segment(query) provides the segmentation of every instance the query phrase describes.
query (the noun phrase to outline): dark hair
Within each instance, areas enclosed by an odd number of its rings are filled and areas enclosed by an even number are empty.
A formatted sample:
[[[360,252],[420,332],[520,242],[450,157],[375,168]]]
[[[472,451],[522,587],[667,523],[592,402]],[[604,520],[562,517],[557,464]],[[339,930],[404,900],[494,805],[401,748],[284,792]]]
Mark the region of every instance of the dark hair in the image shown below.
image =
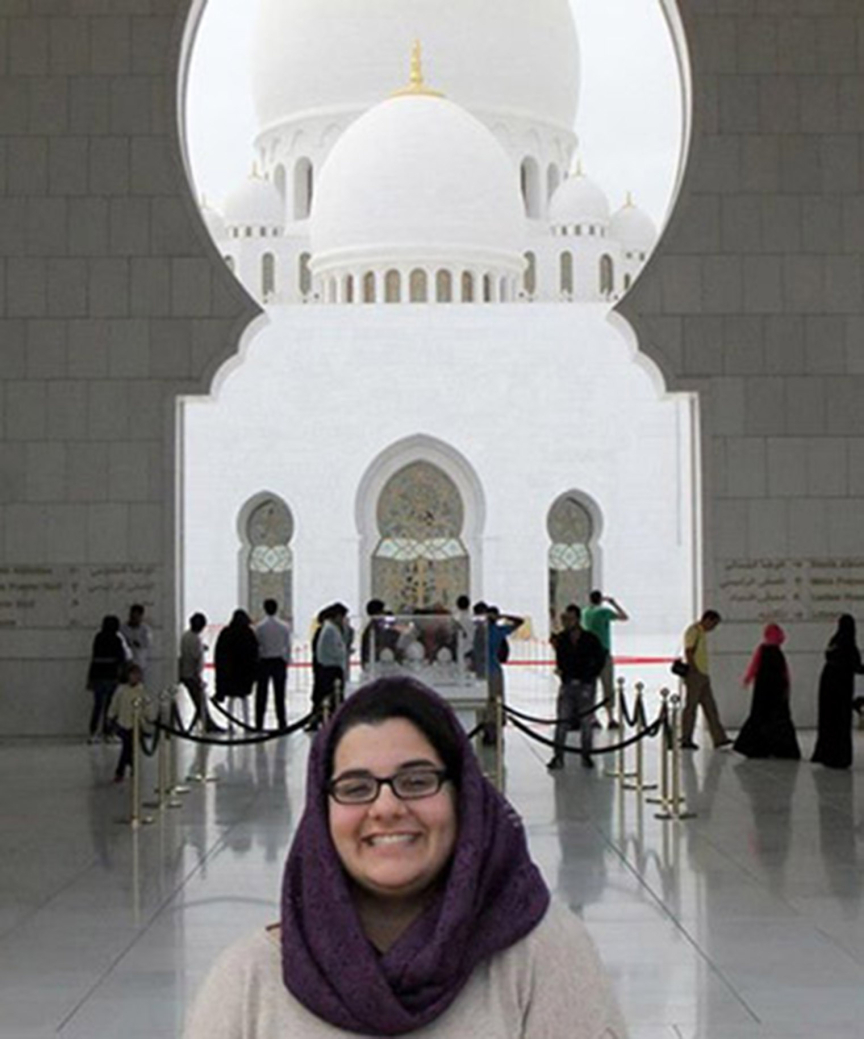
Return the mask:
[[[470,606],[470,598],[466,595],[460,595],[456,600],[456,605],[458,609],[463,610],[467,610]]]
[[[474,615],[485,615],[488,611],[488,606],[482,599],[474,604],[473,609]]]
[[[712,621],[716,623],[720,623],[722,619],[720,613],[714,609],[706,609],[703,614],[701,619],[704,621]]]
[[[119,618],[115,615],[105,615],[102,620],[101,627],[101,631],[105,633],[119,633],[121,625]]]
[[[129,611],[130,616],[137,614],[143,616],[145,613],[145,606],[139,603],[135,603],[130,606]]]
[[[589,599],[592,605],[598,605],[602,603],[602,594],[600,590],[594,590],[590,592]]]
[[[453,727],[458,724],[447,707],[427,687],[413,679],[400,676],[390,676],[378,679],[364,686],[348,699],[335,717],[332,730],[329,734],[326,758],[326,774],[328,779],[332,777],[335,752],[343,736],[351,729],[360,724],[377,725],[394,718],[402,718],[414,725],[436,750],[451,780],[458,789],[461,779],[462,743]]]
[[[207,624],[207,618],[202,612],[195,612],[190,618],[189,625],[193,632],[199,632],[205,628]]]
[[[574,603],[569,603],[565,608],[564,612],[573,616],[578,620],[581,620],[581,609],[578,605]]]
[[[838,623],[836,631],[831,640],[832,644],[842,643],[855,644],[856,640],[856,622],[854,616],[850,614],[842,614],[838,619]]]
[[[270,598],[266,598],[263,603],[263,608],[266,614],[271,616],[276,614],[279,608],[277,600]]]
[[[248,613],[243,608],[238,608],[233,612],[230,623],[231,626],[247,626],[251,623],[251,619]]]
[[[380,598],[373,598],[368,601],[366,605],[366,613],[370,616],[375,616],[383,614],[385,611],[385,604]]]

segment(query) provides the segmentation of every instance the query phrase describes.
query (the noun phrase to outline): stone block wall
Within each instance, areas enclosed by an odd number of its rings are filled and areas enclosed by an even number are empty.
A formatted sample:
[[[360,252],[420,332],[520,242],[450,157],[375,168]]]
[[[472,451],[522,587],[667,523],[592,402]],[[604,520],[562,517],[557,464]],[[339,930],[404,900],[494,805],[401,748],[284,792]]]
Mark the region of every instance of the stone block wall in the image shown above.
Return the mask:
[[[185,182],[176,129],[177,66],[187,3],[176,0],[4,0],[0,7],[0,459],[0,734],[82,732],[88,699],[84,689],[90,641],[103,611],[122,614],[138,597],[147,602],[162,658],[154,669],[154,684],[173,677],[177,625],[174,604],[175,456],[174,403],[178,394],[203,389],[218,359],[228,355],[253,310],[212,250]]]

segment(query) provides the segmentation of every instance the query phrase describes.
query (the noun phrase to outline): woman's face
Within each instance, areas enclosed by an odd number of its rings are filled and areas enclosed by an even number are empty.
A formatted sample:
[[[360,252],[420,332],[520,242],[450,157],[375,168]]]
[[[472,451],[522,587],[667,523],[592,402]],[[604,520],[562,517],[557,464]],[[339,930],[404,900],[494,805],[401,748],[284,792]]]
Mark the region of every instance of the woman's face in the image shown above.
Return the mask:
[[[410,898],[419,894],[432,884],[447,864],[455,847],[458,825],[452,783],[446,782],[436,794],[422,799],[400,800],[388,785],[381,785],[377,798],[370,804],[344,805],[329,798],[329,821],[331,837],[344,868],[351,878],[366,891],[384,898]],[[406,719],[392,718],[377,725],[361,724],[349,729],[340,740],[334,756],[333,779],[349,773],[366,773],[379,778],[389,777],[401,771],[425,767],[443,768],[442,759],[420,730]]]

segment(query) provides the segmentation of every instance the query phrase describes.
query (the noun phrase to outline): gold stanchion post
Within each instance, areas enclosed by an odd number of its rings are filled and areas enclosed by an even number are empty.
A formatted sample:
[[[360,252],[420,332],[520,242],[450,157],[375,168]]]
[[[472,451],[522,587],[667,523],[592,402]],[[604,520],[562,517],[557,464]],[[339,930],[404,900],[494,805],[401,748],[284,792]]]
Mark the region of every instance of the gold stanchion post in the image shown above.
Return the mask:
[[[143,697],[137,696],[133,701],[132,756],[131,811],[130,823],[133,829],[152,823],[152,817],[141,816],[141,775],[142,757],[140,747],[141,725],[141,718],[145,703]]]
[[[670,750],[668,735],[668,710],[670,691],[665,687],[660,690],[660,695],[662,707],[661,712],[664,721],[661,726],[659,744],[660,750],[659,769],[660,775],[659,796],[646,799],[649,803],[658,804],[665,809],[669,807],[669,779],[668,756]]]
[[[636,765],[633,782],[625,783],[624,786],[629,790],[634,790],[641,795],[646,790],[657,788],[657,784],[645,784],[644,779],[644,765],[643,742],[640,738],[635,745],[635,751]],[[644,705],[644,684],[640,682],[635,684],[636,694],[636,699],[634,711],[638,726],[639,722],[645,718]]]
[[[616,680],[616,689],[615,698],[616,716],[620,721],[620,728],[619,733],[622,741],[626,740],[627,722],[626,713],[624,709],[625,690],[625,680],[622,676]],[[603,769],[605,777],[622,779],[624,775],[624,768],[623,751],[619,749],[615,755],[616,767]]]
[[[681,697],[679,693],[673,693],[670,698],[672,709],[671,787],[669,803],[666,812],[656,814],[657,818],[667,820],[683,820],[695,817],[695,813],[681,811],[684,799],[681,793],[681,783],[680,779],[681,763],[680,733],[681,725],[680,713]]]

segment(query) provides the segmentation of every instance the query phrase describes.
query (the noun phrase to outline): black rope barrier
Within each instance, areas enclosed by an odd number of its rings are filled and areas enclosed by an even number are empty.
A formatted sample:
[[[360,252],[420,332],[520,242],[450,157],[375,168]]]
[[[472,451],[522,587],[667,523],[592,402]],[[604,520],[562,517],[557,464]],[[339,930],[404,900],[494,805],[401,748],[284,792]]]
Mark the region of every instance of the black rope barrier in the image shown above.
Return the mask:
[[[260,734],[259,730],[234,716],[222,703],[216,700],[210,700],[211,703],[224,717],[244,731],[256,735]]]
[[[466,734],[468,741],[472,740],[486,729],[486,722],[481,722]]]
[[[160,728],[156,725],[153,730],[152,734],[145,733],[143,726],[139,732],[139,746],[143,754],[147,757],[153,757],[157,751],[161,736]]]
[[[599,747],[593,746],[590,751],[583,751],[581,747],[573,747],[565,744],[561,744],[540,735],[516,719],[511,719],[514,726],[534,740],[551,748],[557,753],[564,752],[578,754],[590,753],[592,756],[610,753],[625,749],[644,739],[657,735],[664,720],[659,715],[653,724],[628,739],[615,744]]]
[[[537,724],[550,725],[554,725],[558,724],[558,718],[551,719],[541,718],[523,713],[505,705],[504,710],[506,715]],[[574,720],[578,720],[584,717],[588,717],[595,713],[601,708],[612,702],[607,698],[588,709],[584,711],[577,713]]]
[[[306,726],[313,718],[317,717],[316,711],[311,713],[285,728],[273,730],[243,738],[226,740],[194,735],[182,729],[178,729],[160,722],[155,723],[161,730],[173,736],[199,744],[226,747],[231,747],[261,744],[272,740],[290,735]]]
[[[632,728],[639,724],[639,706],[641,700],[637,695],[636,704],[632,716],[628,710],[626,694],[622,688],[620,691],[620,703],[622,716],[627,725]]]

